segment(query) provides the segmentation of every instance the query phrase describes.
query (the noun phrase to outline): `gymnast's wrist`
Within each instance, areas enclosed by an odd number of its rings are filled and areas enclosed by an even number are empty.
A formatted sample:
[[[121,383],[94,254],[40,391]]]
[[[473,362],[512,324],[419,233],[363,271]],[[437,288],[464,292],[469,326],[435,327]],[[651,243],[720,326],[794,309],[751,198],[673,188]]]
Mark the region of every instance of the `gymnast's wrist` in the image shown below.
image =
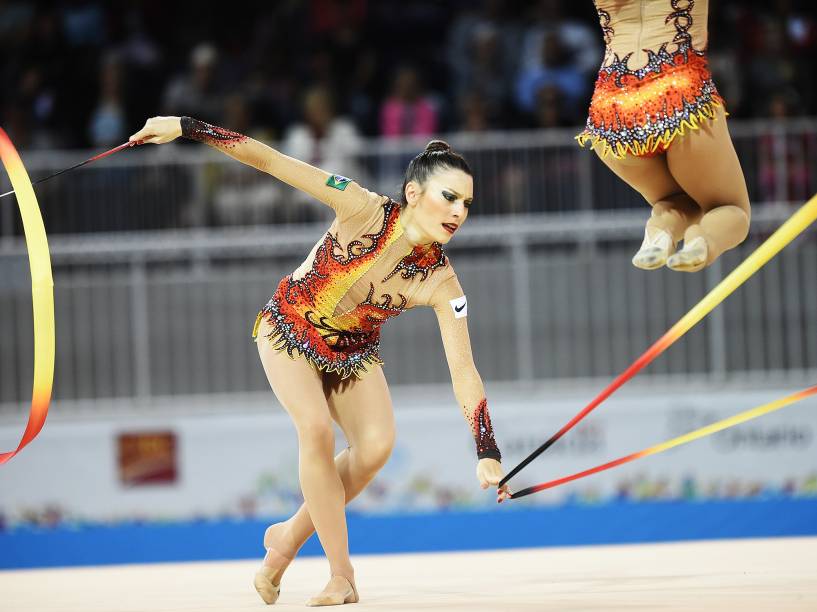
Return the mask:
[[[481,451],[479,449],[477,452],[477,456],[478,460],[487,459],[492,459],[497,461],[501,463],[501,454],[498,448],[497,447]]]
[[[179,118],[181,136],[188,139],[195,139],[195,125],[198,121],[188,116],[183,116]]]

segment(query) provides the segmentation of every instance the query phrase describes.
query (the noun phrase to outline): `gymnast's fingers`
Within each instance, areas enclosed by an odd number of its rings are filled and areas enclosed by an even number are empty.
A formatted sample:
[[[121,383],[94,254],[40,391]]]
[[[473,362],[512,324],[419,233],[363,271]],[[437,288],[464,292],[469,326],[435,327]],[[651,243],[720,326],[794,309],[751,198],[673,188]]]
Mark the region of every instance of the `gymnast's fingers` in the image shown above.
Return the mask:
[[[477,463],[476,474],[482,489],[486,489],[492,484],[490,478],[490,474],[486,466],[486,460],[482,459]]]
[[[144,143],[161,144],[169,142],[181,135],[180,119],[177,117],[153,117],[148,119],[142,129],[130,136],[129,141],[140,141]]]
[[[503,472],[500,463],[494,459],[486,458],[479,461],[477,468],[477,475],[483,489],[487,488],[490,486],[497,486],[503,477]]]
[[[512,492],[507,484],[506,484],[497,490],[497,502],[500,503],[504,500],[511,498]]]
[[[138,131],[129,137],[129,142],[138,141],[142,141],[143,143],[154,142],[153,140],[156,136],[155,132],[152,128],[151,119],[148,119],[144,126]]]

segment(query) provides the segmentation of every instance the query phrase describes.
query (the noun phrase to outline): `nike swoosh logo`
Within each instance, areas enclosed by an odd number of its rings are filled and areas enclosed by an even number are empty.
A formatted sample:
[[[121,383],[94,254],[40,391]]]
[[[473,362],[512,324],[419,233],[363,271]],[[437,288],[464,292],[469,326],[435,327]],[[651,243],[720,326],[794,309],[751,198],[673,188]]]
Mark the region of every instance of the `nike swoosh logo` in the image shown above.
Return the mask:
[[[462,306],[455,306],[454,309],[457,313],[461,312],[465,307],[465,304],[460,305]]]

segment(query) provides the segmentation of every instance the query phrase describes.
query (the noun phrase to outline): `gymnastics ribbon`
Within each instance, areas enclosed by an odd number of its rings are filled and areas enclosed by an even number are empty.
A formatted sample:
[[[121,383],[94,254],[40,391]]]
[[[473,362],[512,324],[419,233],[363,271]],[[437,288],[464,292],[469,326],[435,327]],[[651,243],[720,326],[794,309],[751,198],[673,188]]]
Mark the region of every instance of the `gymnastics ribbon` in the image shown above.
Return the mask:
[[[775,411],[813,395],[817,394],[817,385],[801,391],[690,432],[662,443],[584,471],[529,487],[513,493],[509,498],[514,499],[554,487],[607,470],[643,457],[660,453],[670,449],[693,441]]]
[[[613,393],[680,338],[802,232],[817,219],[817,195],[815,195],[786,221],[782,226],[725,278],[672,327],[562,428],[509,472],[499,483],[500,488],[522,469],[552,445]]]
[[[0,156],[16,193],[18,205],[22,219],[30,266],[32,287],[34,336],[34,376],[31,406],[27,427],[16,450],[0,453],[0,464],[7,462],[38,435],[45,422],[51,397],[55,356],[55,327],[53,281],[49,250],[43,221],[30,179],[17,152],[5,131],[0,127]]]

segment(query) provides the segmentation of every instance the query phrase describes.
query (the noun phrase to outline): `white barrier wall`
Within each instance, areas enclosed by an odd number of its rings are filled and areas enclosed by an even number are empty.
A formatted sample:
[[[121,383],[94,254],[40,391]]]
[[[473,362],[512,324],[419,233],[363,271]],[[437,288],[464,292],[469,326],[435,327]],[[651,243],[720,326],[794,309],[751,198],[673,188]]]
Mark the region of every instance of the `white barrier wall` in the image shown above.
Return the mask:
[[[269,394],[242,401],[207,399],[211,414],[180,415],[179,405],[154,405],[131,416],[106,419],[61,415],[59,405],[52,407],[52,416],[35,442],[0,469],[0,514],[8,523],[79,521],[164,520],[283,514],[292,512],[301,502],[297,479],[297,453],[294,428]],[[634,499],[749,497],[759,495],[817,495],[817,400],[810,398],[776,413],[657,456],[640,459],[631,464],[511,503],[552,504],[572,502],[597,503],[623,497]],[[397,443],[388,465],[352,507],[358,511],[384,513],[451,508],[493,507],[495,495],[476,486],[474,445],[448,387],[432,387],[423,389],[397,389],[393,396],[397,409]],[[653,445],[696,428],[798,390],[727,391],[711,393],[654,389],[622,391],[604,404],[512,481],[517,488],[579,471]],[[489,388],[489,406],[507,470],[577,413],[596,391],[557,394],[541,389]],[[172,482],[129,485],[122,481],[119,440],[122,434],[173,432],[175,439]],[[15,448],[24,424],[5,421],[0,428],[0,450]],[[150,459],[138,469],[151,470]]]

